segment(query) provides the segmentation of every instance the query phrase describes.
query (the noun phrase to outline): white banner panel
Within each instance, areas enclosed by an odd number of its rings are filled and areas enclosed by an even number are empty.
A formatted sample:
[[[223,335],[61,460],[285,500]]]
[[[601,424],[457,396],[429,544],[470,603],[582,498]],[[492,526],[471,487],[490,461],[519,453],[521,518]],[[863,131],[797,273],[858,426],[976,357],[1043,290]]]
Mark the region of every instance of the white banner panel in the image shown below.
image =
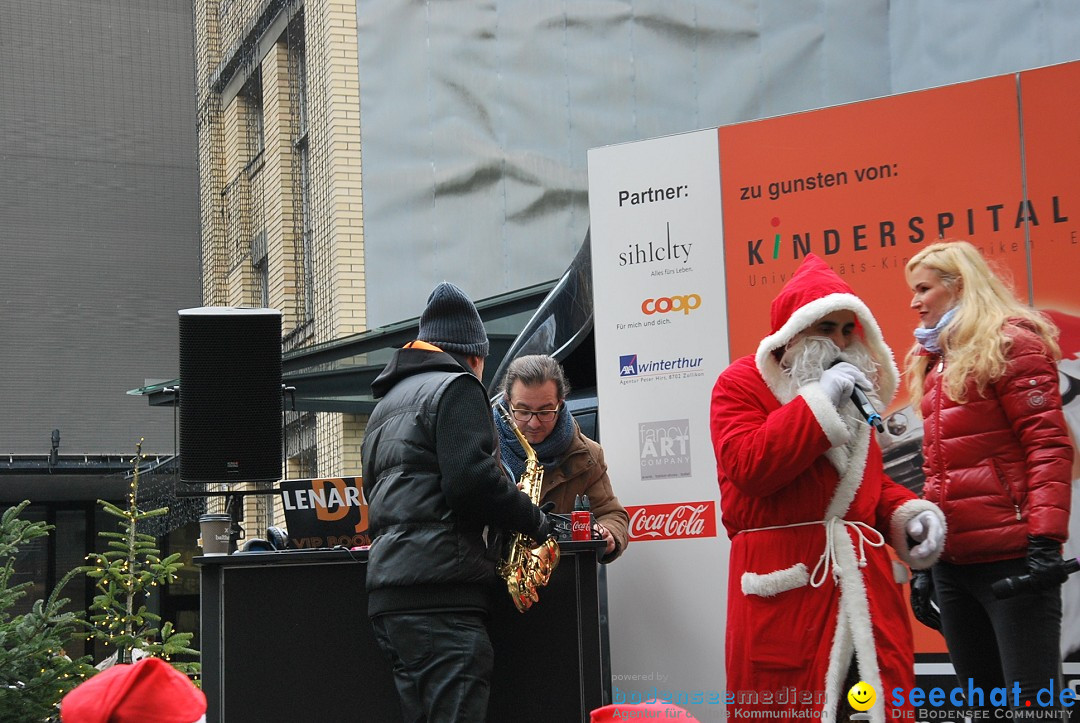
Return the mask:
[[[631,544],[624,556],[608,568],[614,703],[661,695],[693,711],[702,721],[721,720],[724,683],[724,631],[728,545],[719,521],[719,495],[708,422],[710,392],[718,374],[729,362],[725,292],[717,130],[712,129],[588,151],[597,376],[601,436],[614,487],[631,516]]]

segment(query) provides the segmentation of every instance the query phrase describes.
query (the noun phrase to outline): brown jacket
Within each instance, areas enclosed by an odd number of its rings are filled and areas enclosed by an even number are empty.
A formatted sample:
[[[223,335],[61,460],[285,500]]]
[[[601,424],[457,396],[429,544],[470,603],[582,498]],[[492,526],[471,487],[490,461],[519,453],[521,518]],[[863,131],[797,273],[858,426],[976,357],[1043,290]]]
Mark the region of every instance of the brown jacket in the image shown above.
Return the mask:
[[[557,465],[545,468],[541,496],[541,502],[551,501],[555,503],[554,512],[564,514],[572,513],[575,495],[588,495],[591,509],[597,521],[611,531],[616,543],[615,551],[603,558],[601,562],[610,562],[622,554],[628,543],[628,514],[613,492],[607,472],[603,451],[600,445],[582,434],[575,420],[575,437],[569,448]]]

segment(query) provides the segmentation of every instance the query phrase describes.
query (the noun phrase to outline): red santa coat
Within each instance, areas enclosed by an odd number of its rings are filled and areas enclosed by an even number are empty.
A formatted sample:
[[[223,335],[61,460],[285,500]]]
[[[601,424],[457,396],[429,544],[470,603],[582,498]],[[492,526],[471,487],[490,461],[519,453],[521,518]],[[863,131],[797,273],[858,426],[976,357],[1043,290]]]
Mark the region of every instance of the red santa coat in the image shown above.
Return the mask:
[[[874,723],[894,718],[889,690],[914,686],[912,638],[903,587],[897,582],[886,541],[908,562],[905,523],[921,511],[932,509],[944,525],[940,510],[884,475],[880,449],[867,424],[850,430],[817,382],[796,389],[786,380],[773,353],[826,314],[842,309],[854,310],[862,340],[881,366],[877,388],[882,399],[892,399],[898,376],[891,355],[870,312],[843,281],[815,256],[809,256],[772,304],[773,332],[760,343],[757,355],[733,362],[718,378],[712,395],[711,432],[716,456],[723,522],[731,540],[726,651],[727,689],[735,694],[728,715],[738,715],[738,709],[820,711],[831,717],[847,691],[841,687],[853,654],[857,658],[859,678],[873,686],[878,699],[869,712]],[[919,568],[931,566],[936,557],[918,562]]]

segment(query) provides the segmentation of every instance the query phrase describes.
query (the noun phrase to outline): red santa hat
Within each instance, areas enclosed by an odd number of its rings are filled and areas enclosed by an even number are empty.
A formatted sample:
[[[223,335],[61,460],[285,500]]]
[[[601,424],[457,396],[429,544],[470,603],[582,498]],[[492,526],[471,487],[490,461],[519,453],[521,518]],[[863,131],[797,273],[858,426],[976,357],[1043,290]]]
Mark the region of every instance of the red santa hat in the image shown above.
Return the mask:
[[[863,341],[871,355],[880,366],[878,389],[880,399],[887,405],[896,393],[899,376],[892,352],[885,343],[880,327],[865,303],[857,297],[849,285],[815,254],[808,254],[773,301],[771,307],[771,333],[760,342],[755,358],[757,367],[774,393],[780,389],[781,369],[773,351],[783,348],[801,332],[826,315],[843,309],[854,312]]]
[[[205,695],[182,673],[160,658],[147,657],[136,663],[115,665],[95,675],[72,690],[61,701],[61,718],[64,723],[194,723],[204,719],[207,707]]]
[[[692,714],[682,708],[663,700],[654,700],[650,702],[635,704],[613,704],[592,711],[590,715],[590,723],[620,723],[627,720],[652,720],[665,721],[669,720],[698,721]]]

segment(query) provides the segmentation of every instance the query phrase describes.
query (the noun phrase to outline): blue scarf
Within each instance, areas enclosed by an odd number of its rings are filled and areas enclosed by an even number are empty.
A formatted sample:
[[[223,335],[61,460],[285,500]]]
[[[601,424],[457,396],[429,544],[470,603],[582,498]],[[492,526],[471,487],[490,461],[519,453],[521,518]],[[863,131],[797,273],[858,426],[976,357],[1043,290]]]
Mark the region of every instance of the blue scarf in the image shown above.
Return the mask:
[[[554,467],[559,463],[575,438],[574,422],[572,416],[563,404],[552,431],[542,442],[532,445],[540,464],[546,468]],[[498,412],[493,409],[494,419],[499,435],[500,450],[502,461],[512,472],[514,481],[518,479],[524,471],[526,462],[523,449],[513,430]],[[503,396],[498,402],[505,405],[506,401]]]
[[[941,348],[939,342],[939,336],[941,331],[949,322],[952,319],[959,307],[955,306],[947,311],[933,328],[917,327],[914,331],[915,338],[926,350],[932,353],[941,353]]]

